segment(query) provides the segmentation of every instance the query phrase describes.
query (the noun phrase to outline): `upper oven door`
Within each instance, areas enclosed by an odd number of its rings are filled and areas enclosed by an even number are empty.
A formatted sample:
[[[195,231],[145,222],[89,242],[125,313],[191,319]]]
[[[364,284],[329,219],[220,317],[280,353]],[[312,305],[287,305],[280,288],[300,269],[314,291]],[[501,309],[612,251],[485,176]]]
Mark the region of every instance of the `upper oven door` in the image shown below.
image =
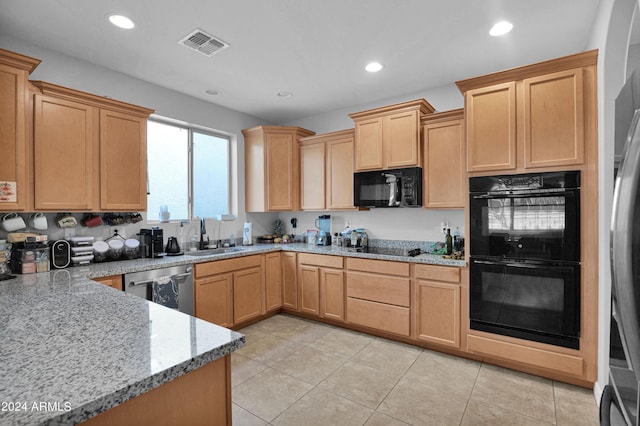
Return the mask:
[[[580,262],[580,202],[579,189],[543,189],[539,190],[506,191],[482,193],[471,193],[470,198],[470,255],[475,256],[496,257],[510,259],[522,259]]]

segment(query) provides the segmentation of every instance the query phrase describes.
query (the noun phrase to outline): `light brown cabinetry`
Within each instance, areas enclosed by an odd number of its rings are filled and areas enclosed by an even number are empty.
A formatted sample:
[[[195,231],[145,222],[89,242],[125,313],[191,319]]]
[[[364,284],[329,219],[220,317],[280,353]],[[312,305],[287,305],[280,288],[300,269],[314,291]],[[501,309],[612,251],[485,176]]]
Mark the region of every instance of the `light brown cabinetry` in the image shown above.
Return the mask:
[[[597,51],[590,51],[533,65],[462,81],[456,83],[465,96],[466,129],[468,157],[467,171],[472,172],[524,170],[560,166],[581,166],[585,160],[585,134],[591,107],[586,105],[593,89]]]
[[[460,309],[461,305],[460,268],[430,265],[415,265],[414,273],[415,277],[415,331],[417,339],[441,345],[459,348],[460,344],[461,331],[460,327],[461,321]]]
[[[409,263],[353,258],[346,258],[346,265],[346,321],[374,329],[407,337],[410,335],[411,281]]]
[[[354,133],[352,129],[304,138],[300,138],[301,190],[301,210],[323,210],[354,209],[353,202],[354,143]]]
[[[420,121],[422,116],[433,112],[434,108],[423,99],[412,101],[356,113],[348,114],[355,122],[355,170],[359,171],[419,166],[422,160],[420,138]]]
[[[36,210],[66,211],[146,211],[146,118],[154,111],[44,82],[32,82],[40,91],[34,97],[34,205]]]
[[[283,287],[282,283],[283,269],[281,252],[277,252],[273,253],[268,253],[264,255],[265,267],[265,278],[264,282],[265,286],[265,311],[269,312],[277,310],[282,307],[283,295]]]
[[[294,311],[298,311],[298,300],[297,253],[291,252],[282,252],[282,274],[283,296],[282,307]]]
[[[262,260],[260,255],[249,256],[198,264],[194,266],[195,300],[195,315],[199,318],[224,326],[229,327],[258,317],[263,314],[264,294],[262,264]]]
[[[460,109],[441,113],[430,114],[423,119],[424,161],[424,208],[464,208],[467,192],[465,159],[466,157],[466,148],[464,126],[464,110]]]
[[[313,135],[311,131],[297,127],[275,126],[259,126],[242,131],[245,141],[245,179],[246,211],[253,212],[280,211],[289,211],[298,210],[300,205],[300,181],[298,139]]]
[[[26,210],[30,208],[30,200],[32,193],[28,163],[30,142],[28,136],[28,125],[30,121],[27,116],[29,110],[28,106],[29,102],[27,91],[28,75],[40,64],[39,60],[5,50],[0,48],[0,184],[8,183],[7,189],[0,188],[0,211]]]
[[[123,290],[123,286],[122,275],[115,275],[111,276],[108,276],[96,278],[93,280],[113,288],[121,291]]]
[[[304,253],[299,253],[298,258],[298,277],[299,311],[322,317],[341,321],[344,320],[344,283],[343,260],[341,256],[320,255]]]

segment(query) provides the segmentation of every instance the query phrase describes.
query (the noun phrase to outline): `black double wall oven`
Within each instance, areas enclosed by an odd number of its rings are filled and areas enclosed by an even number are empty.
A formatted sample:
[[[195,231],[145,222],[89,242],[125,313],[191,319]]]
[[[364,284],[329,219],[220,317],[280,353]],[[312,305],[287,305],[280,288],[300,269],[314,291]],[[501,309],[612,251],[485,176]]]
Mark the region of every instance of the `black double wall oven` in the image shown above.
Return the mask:
[[[575,349],[579,349],[580,313],[580,171],[479,177],[470,178],[470,328]]]

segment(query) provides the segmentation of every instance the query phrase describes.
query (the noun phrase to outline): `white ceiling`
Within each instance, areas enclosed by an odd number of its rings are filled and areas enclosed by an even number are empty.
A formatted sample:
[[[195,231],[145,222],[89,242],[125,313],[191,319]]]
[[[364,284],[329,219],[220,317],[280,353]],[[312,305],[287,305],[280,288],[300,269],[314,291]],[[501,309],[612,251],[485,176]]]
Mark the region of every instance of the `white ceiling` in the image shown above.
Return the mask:
[[[170,1],[166,0],[0,0],[0,33],[109,68],[180,92],[279,124],[329,111],[426,90],[475,76],[587,50],[600,0],[237,0],[233,1],[195,0]],[[229,43],[231,47],[208,58],[176,43],[197,27]],[[129,16],[137,25],[133,30],[121,30],[108,23],[106,16],[114,12]],[[501,38],[490,37],[487,32],[494,22],[505,18],[514,24],[514,31]],[[386,66],[381,72],[372,75],[364,71],[365,63],[376,59]],[[294,92],[292,98],[280,98],[275,95],[282,91]],[[219,91],[217,97],[204,94],[207,89]]]

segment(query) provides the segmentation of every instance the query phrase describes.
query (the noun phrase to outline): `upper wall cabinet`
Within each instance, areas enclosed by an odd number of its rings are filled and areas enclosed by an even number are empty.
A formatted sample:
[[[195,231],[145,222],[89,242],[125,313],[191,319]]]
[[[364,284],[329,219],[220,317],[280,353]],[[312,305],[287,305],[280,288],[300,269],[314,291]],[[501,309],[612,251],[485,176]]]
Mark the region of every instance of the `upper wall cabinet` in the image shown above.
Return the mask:
[[[422,115],[431,113],[435,110],[428,102],[422,99],[356,113],[348,114],[355,122],[355,171],[385,169],[417,166],[421,165],[420,122]]]
[[[594,117],[596,105],[591,101],[597,92],[595,79],[597,50],[582,53],[455,83],[465,96],[466,132],[468,154],[467,159],[467,171],[472,172],[499,171],[511,171],[560,166],[578,166],[584,163],[587,117]]]
[[[40,91],[34,97],[34,205],[36,210],[71,211],[146,211],[146,121],[152,110],[43,82],[32,82]]]
[[[27,87],[29,74],[38,66],[40,60],[32,58],[5,50],[0,48],[0,211],[28,210],[30,206],[31,191],[28,161],[29,155],[28,126],[30,122],[27,117],[29,102]]]
[[[468,193],[466,182],[465,156],[464,109],[455,110],[427,115],[423,119],[424,167],[424,192],[423,199],[425,208],[463,208]]]
[[[314,135],[314,132],[298,127],[274,126],[259,126],[242,131],[245,141],[245,197],[246,203],[245,210],[249,212],[284,211],[300,210],[300,181],[298,139]]]
[[[300,146],[301,210],[329,210],[354,209],[353,202],[354,143],[354,130],[350,129],[300,139]]]

